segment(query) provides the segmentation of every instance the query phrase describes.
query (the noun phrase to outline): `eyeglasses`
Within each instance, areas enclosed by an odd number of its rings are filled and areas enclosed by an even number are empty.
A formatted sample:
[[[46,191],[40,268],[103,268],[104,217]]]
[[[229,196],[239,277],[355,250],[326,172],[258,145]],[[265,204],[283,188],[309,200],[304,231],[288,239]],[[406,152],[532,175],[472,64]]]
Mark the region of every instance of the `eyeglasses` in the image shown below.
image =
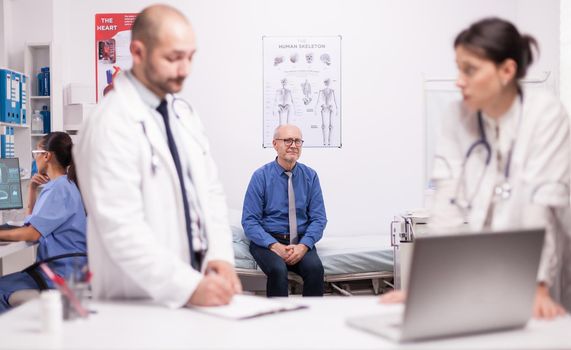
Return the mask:
[[[277,140],[282,140],[286,146],[291,146],[294,142],[297,147],[303,146],[302,145],[304,141],[305,140],[299,139],[294,139],[290,138],[286,139],[274,139]]]
[[[33,150],[31,151],[32,155],[32,158],[35,158],[37,155],[49,152],[45,150]]]

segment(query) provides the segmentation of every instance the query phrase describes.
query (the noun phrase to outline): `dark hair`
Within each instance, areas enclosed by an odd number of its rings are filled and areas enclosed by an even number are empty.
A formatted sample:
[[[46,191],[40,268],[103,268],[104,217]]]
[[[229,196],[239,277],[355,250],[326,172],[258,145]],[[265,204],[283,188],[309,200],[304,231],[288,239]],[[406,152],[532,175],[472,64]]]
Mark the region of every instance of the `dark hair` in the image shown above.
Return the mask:
[[[55,155],[56,159],[61,166],[67,169],[67,175],[69,180],[77,184],[77,178],[75,170],[75,167],[72,155],[72,149],[73,143],[70,137],[66,132],[52,132],[46,135],[41,139],[40,143],[44,150],[51,152]]]
[[[528,35],[522,35],[512,23],[499,18],[486,18],[474,23],[468,28],[459,33],[454,42],[454,48],[461,46],[475,54],[490,60],[499,65],[507,59],[513,59],[517,64],[516,79],[521,79],[526,75],[527,69],[532,63],[534,59],[532,45],[539,52],[538,43],[534,38]]]

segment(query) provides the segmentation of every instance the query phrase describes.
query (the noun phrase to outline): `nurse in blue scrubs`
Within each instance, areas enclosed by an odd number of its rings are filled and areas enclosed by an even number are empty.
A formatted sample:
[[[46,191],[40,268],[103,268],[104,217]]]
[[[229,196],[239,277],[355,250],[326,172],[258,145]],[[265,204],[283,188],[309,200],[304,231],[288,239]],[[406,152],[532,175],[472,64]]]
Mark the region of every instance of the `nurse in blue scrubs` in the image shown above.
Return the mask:
[[[86,215],[77,183],[72,155],[72,141],[69,135],[63,132],[52,132],[47,135],[39,142],[36,150],[32,151],[38,167],[38,174],[34,175],[30,182],[28,199],[27,216],[23,227],[10,230],[0,231],[0,240],[23,241],[38,241],[38,246],[36,263],[22,272],[13,273],[0,278],[0,314],[10,308],[8,301],[13,292],[25,289],[34,289],[55,288],[36,264],[40,262],[46,262],[55,273],[67,279],[80,266],[85,266],[87,261],[86,252]],[[41,193],[37,196],[39,185],[44,185]]]

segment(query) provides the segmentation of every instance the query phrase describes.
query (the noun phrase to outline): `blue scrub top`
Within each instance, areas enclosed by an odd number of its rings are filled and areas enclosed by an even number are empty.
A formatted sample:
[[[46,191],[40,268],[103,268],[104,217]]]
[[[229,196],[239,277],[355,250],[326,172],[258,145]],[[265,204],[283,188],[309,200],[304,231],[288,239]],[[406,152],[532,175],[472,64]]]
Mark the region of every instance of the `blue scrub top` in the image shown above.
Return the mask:
[[[68,180],[67,176],[63,175],[45,184],[35,204],[31,215],[26,218],[25,225],[31,225],[41,234],[37,251],[37,261],[41,261],[54,256],[71,253],[86,253],[86,215],[79,190],[75,183]],[[53,261],[48,265],[60,276],[69,276],[75,265],[84,265],[88,259],[82,257],[78,258],[73,257]]]

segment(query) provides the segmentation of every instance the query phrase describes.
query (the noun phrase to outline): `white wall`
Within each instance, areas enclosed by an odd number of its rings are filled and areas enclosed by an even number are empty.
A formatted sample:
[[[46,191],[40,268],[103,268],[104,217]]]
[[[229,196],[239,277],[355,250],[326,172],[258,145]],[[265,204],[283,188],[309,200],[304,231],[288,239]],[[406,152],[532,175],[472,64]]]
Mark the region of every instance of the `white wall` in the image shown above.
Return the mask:
[[[540,58],[538,62],[533,64],[529,72],[528,76],[543,71],[552,71],[557,92],[559,92],[560,76],[560,16],[561,6],[559,0],[550,0],[545,2],[533,0],[519,0],[517,3],[516,16],[519,29],[523,32],[531,34],[535,36],[539,43],[540,49]]]
[[[0,67],[8,67],[8,46],[7,42],[9,37],[8,38],[8,33],[10,29],[10,16],[6,16],[9,12],[10,4],[10,0],[0,0]]]
[[[571,2],[566,0],[561,0],[560,25],[560,60],[561,68],[560,66],[561,76],[561,98],[568,111],[571,111]]]
[[[406,209],[421,206],[423,201],[424,132],[423,128],[422,75],[454,77],[455,71],[452,41],[457,32],[483,16],[496,15],[514,21],[522,31],[534,34],[541,44],[543,53],[531,72],[546,70],[558,72],[559,2],[555,0],[485,0],[479,1],[433,0],[386,1],[378,0],[295,0],[286,2],[274,0],[198,0],[166,1],[177,6],[189,16],[197,32],[199,50],[184,94],[202,114],[227,193],[230,208],[241,208],[244,192],[251,174],[256,168],[274,158],[273,149],[261,149],[262,139],[262,35],[342,35],[343,149],[306,149],[301,160],[316,169],[320,175],[329,219],[328,234],[387,232],[391,217]],[[54,40],[61,48],[58,58],[65,69],[63,85],[72,82],[94,84],[94,13],[135,12],[156,1],[138,0],[54,0]],[[14,5],[19,2],[29,3],[33,0],[16,0]]]
[[[11,31],[9,35],[8,61],[11,68],[18,71],[24,72],[24,49],[27,42],[48,42],[52,40],[52,29],[53,25],[52,18],[52,0],[8,0],[10,4],[9,13],[4,14],[10,18]]]

